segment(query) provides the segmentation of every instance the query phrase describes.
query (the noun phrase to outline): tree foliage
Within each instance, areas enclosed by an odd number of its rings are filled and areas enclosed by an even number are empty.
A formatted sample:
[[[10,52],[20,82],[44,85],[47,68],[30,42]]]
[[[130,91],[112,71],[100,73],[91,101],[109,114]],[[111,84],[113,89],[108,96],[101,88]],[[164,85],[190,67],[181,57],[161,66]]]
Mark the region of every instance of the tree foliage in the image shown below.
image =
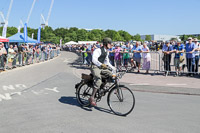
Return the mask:
[[[114,41],[130,41],[132,40],[141,41],[141,38],[139,34],[133,36],[127,32],[122,30],[117,31],[113,30],[109,30],[111,29],[104,31],[99,29],[95,29],[90,31],[88,31],[84,29],[79,29],[75,27],[67,28],[60,28],[52,29],[51,27],[47,26],[43,29],[41,29],[41,41],[43,42],[48,41],[55,43],[59,43],[61,38],[63,40],[63,44],[64,43],[71,41],[77,41],[75,42],[82,41],[96,41],[101,42],[103,38],[108,37],[109,37]],[[7,37],[9,37],[17,33],[18,31],[19,30],[15,27],[8,27],[7,32]],[[27,28],[28,32],[28,36],[31,37],[32,37],[32,33],[34,33],[34,39],[37,39],[38,29],[34,29],[29,27]],[[0,36],[2,33],[3,27],[0,27]],[[22,34],[24,31],[24,29],[22,27],[20,31]]]
[[[145,38],[146,41],[151,41],[152,40],[151,35],[146,35]]]

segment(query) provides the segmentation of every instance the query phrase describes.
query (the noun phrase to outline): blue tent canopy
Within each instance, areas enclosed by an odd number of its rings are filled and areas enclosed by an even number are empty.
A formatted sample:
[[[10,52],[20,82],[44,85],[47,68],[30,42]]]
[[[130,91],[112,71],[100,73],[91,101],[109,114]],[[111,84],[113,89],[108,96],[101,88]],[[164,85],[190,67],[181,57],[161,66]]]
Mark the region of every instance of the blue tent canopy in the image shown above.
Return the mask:
[[[10,43],[15,43],[13,42],[18,43],[24,43],[24,34],[22,33],[16,33],[16,34],[10,37],[8,37]],[[31,39],[33,38],[28,37],[28,39],[27,43],[37,43],[37,40]]]

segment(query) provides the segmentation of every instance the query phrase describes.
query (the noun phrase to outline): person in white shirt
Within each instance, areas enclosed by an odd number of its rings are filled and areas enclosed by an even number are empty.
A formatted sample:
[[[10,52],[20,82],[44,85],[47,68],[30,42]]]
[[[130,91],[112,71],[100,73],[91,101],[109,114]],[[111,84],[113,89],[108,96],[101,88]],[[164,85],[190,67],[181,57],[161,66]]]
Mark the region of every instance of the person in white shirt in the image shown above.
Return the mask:
[[[0,54],[1,52],[0,59],[1,64],[0,65],[2,70],[5,71],[5,67],[6,59],[7,52],[4,46],[4,43],[1,44]]]
[[[105,73],[109,75],[110,76],[116,77],[116,75],[112,75],[114,74],[106,68],[108,68],[108,66],[114,71],[116,71],[116,68],[111,65],[109,59],[109,49],[111,46],[112,40],[109,38],[104,38],[103,41],[103,46],[100,48],[95,49],[94,53],[93,51],[92,61],[93,65],[92,63],[91,71],[94,77],[94,86],[93,90],[92,95],[89,99],[89,101],[92,106],[96,106],[96,102],[94,101],[94,97],[96,93],[97,89],[99,89],[101,87],[102,81],[101,77],[101,73]]]
[[[195,47],[196,49],[194,53],[195,55],[195,68],[194,68],[197,75],[199,68],[198,70],[199,64],[199,59],[200,51],[199,53],[200,47],[197,37],[196,39],[195,37],[193,42],[195,43]]]
[[[146,70],[146,73],[149,73],[150,65],[151,57],[149,52],[150,52],[148,47],[147,46],[146,42],[143,44],[142,51],[143,65],[143,69]]]

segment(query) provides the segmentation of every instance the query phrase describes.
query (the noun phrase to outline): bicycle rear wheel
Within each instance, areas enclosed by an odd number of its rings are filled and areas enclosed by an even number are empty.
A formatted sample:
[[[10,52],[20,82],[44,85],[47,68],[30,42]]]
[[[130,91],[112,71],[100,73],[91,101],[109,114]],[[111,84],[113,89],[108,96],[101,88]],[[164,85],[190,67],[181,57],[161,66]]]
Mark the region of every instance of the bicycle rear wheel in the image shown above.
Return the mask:
[[[86,83],[82,83],[77,89],[77,94],[76,95],[78,102],[80,105],[85,107],[90,105],[89,101],[87,100],[91,97],[92,93],[92,88],[87,85]]]
[[[121,116],[125,116],[129,114],[133,110],[135,103],[135,98],[133,92],[127,87],[123,86],[119,86],[119,87],[114,88],[110,91],[108,95],[107,100],[108,105],[113,112],[117,115]]]

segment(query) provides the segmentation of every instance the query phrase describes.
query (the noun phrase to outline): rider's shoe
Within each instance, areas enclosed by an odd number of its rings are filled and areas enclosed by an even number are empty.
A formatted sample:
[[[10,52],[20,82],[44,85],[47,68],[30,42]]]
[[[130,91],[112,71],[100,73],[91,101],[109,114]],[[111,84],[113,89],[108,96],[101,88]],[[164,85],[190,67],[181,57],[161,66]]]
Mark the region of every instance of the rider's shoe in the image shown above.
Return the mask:
[[[90,103],[90,105],[95,106],[97,106],[96,102],[91,98],[88,99]]]
[[[112,75],[113,78],[116,78],[118,76],[116,75]]]

